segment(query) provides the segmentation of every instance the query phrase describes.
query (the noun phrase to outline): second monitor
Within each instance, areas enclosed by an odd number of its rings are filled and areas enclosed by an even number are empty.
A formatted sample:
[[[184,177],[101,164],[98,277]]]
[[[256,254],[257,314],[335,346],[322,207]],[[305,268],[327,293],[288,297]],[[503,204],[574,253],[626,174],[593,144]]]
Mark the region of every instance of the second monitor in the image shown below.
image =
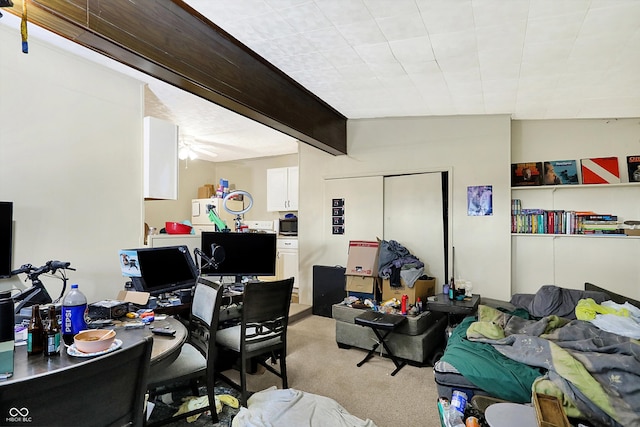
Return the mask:
[[[224,259],[215,266],[207,266],[202,268],[202,274],[222,276],[235,276],[236,283],[241,282],[243,277],[264,276],[276,276],[276,233],[248,233],[226,232],[202,232],[201,239],[201,250],[208,256],[213,258],[213,252],[216,246],[224,248]]]

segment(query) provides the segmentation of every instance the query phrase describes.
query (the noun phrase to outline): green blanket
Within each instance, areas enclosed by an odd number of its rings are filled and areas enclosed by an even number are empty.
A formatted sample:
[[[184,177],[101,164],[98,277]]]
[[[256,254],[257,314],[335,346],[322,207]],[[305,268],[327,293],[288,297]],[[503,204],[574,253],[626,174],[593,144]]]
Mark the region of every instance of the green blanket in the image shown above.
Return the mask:
[[[603,331],[588,322],[577,320],[570,321],[556,316],[549,316],[536,320],[527,320],[481,305],[478,310],[478,320],[467,327],[467,338],[472,341],[492,344],[495,349],[510,359],[524,364],[548,370],[546,376],[534,382],[534,391],[560,396],[568,416],[586,419],[596,426],[640,427],[640,342],[623,336]]]
[[[543,370],[520,363],[510,359],[498,352],[492,345],[483,343],[470,341],[466,339],[467,328],[477,320],[473,317],[467,317],[454,329],[447,343],[447,347],[442,359],[456,368],[465,378],[478,387],[493,396],[502,399],[514,402],[525,403],[531,402],[532,386],[535,379],[541,376]]]

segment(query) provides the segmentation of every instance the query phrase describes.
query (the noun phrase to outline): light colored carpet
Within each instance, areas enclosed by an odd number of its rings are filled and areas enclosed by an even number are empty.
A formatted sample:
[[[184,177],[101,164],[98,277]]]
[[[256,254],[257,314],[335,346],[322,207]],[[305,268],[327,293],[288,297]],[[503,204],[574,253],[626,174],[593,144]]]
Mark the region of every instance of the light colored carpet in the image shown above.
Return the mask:
[[[335,338],[335,320],[320,316],[310,315],[289,325],[288,334],[288,353],[287,360],[289,387],[307,392],[329,397],[335,400],[352,414],[362,419],[370,419],[379,427],[392,427],[415,426],[440,427],[436,401],[438,397],[432,368],[407,365],[394,376],[390,375],[395,367],[390,359],[376,355],[359,368],[355,365],[367,354],[364,350],[354,348],[348,349],[338,349]],[[259,391],[275,385],[281,388],[282,384],[280,379],[266,370],[247,377],[250,391]],[[224,372],[233,379],[239,378],[236,371]]]

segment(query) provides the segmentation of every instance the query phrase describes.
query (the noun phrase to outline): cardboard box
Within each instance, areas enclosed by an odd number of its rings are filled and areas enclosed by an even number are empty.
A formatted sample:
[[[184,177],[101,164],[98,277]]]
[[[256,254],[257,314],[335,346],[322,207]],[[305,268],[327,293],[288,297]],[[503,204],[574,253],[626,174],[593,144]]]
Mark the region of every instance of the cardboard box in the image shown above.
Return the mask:
[[[362,299],[366,299],[367,298],[379,301],[381,292],[379,278],[375,277],[352,275],[346,275],[345,288],[347,292],[347,296],[355,296]]]
[[[417,297],[420,297],[424,304],[426,304],[427,297],[435,295],[435,279],[417,280],[412,288],[410,288],[401,280],[402,287],[391,287],[389,279],[384,279],[382,283],[382,300],[386,301],[392,298],[397,298],[399,301],[405,293],[408,297],[408,302],[411,304],[415,304]]]
[[[119,301],[130,302],[134,304],[143,306],[147,304],[151,293],[146,292],[130,291],[120,290],[116,298]]]
[[[365,276],[378,277],[378,265],[379,243],[378,241],[350,241],[349,244],[347,265],[346,268],[345,275]]]
[[[211,184],[207,184],[198,188],[198,199],[211,198],[215,192],[215,187]]]
[[[377,278],[373,277],[360,276],[356,275],[346,275],[346,282],[345,289],[348,293],[349,291],[363,293],[373,293],[375,288],[377,285]]]

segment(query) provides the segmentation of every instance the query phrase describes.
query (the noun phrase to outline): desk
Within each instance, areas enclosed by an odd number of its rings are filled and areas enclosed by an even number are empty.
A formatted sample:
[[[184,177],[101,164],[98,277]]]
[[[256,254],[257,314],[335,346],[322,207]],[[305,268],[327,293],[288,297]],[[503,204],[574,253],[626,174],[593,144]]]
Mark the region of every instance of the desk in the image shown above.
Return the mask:
[[[47,373],[89,360],[89,358],[80,358],[67,355],[66,348],[63,344],[59,355],[51,356],[38,355],[28,356],[25,345],[15,347],[14,362],[14,373],[12,377],[6,380],[0,381],[0,386]],[[155,368],[166,366],[176,359],[187,337],[188,330],[182,323],[168,316],[165,320],[158,320],[153,322],[154,327],[169,327],[176,330],[176,337],[169,337],[154,335],[151,359],[151,366]],[[123,341],[122,348],[130,347],[144,337],[153,334],[147,325],[143,328],[125,330],[124,327],[116,327],[117,338]]]
[[[186,320],[189,319],[191,307],[191,302],[186,303],[181,303],[177,305],[160,305],[154,308],[154,312],[160,314],[165,314],[174,316],[176,315],[181,317]],[[232,291],[226,285],[224,288],[221,305],[224,307],[234,304],[238,304],[242,302],[242,293],[238,292]]]

